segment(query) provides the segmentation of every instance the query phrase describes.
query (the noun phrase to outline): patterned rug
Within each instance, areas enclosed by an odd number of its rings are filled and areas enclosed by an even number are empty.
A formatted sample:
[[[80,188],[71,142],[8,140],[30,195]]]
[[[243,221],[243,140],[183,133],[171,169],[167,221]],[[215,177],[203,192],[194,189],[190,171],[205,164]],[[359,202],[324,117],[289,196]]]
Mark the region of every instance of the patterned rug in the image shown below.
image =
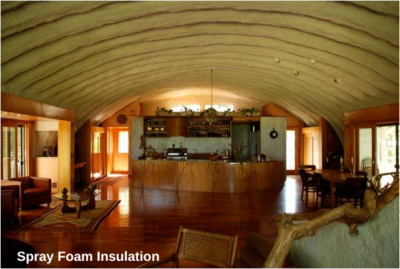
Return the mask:
[[[58,206],[30,223],[19,228],[18,231],[41,232],[88,232],[95,231],[103,219],[107,217],[112,210],[120,203],[120,200],[115,201],[103,200],[96,200],[96,208],[92,210],[86,210],[81,212],[80,220],[78,219],[75,212],[71,213],[62,213],[61,211],[62,205]]]
[[[123,179],[127,178],[127,175],[120,175],[122,176],[112,177],[106,177],[95,182],[98,186],[106,185],[107,186],[112,185]]]

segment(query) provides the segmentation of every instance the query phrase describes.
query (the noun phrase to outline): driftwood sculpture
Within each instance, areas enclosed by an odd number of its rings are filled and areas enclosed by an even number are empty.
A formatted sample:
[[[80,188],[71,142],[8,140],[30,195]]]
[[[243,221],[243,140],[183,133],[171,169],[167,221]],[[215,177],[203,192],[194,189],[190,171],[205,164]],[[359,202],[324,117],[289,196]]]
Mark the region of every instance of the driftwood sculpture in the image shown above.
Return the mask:
[[[305,237],[314,235],[320,230],[329,224],[335,221],[341,221],[347,224],[350,230],[350,234],[355,234],[357,231],[357,226],[368,221],[372,218],[387,204],[399,196],[399,177],[395,174],[391,174],[394,178],[393,182],[390,187],[385,187],[379,191],[375,188],[371,186],[365,192],[363,208],[359,209],[350,204],[345,204],[337,208],[331,210],[327,209],[307,214],[294,214],[296,215],[284,214],[280,215],[274,218],[275,223],[278,231],[278,235],[273,247],[267,259],[264,264],[264,268],[277,267],[282,267],[291,247],[292,241]]]

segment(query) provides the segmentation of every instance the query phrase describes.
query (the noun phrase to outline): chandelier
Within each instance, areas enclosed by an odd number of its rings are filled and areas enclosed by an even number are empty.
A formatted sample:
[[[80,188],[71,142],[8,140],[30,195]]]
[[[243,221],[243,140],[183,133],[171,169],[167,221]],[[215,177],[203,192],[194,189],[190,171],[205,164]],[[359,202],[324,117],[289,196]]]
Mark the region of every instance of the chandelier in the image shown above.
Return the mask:
[[[205,121],[209,123],[210,124],[216,123],[218,120],[218,115],[217,110],[213,108],[213,71],[211,68],[211,84],[211,107],[204,111],[206,116]]]

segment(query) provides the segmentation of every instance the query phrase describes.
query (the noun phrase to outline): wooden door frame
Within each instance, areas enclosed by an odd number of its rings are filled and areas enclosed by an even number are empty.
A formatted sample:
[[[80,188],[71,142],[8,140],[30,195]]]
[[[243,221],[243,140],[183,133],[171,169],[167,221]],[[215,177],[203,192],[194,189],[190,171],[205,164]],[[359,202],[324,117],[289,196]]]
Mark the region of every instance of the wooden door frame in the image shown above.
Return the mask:
[[[112,156],[111,157],[112,161],[111,166],[111,173],[126,174],[130,173],[129,172],[129,151],[130,145],[129,134],[130,132],[129,127],[109,127],[112,133],[112,134],[110,138],[113,138],[109,140],[114,140],[109,142],[112,143],[113,143],[113,151],[111,152]],[[128,158],[128,163],[127,167],[128,167],[126,171],[120,171],[114,170],[114,159],[115,151],[118,150],[119,146],[119,132],[122,131],[127,131],[128,133],[128,154],[127,152]]]
[[[372,143],[372,170],[372,174],[375,175],[376,169],[376,129],[377,125],[374,123],[359,123],[354,125],[354,137],[355,145],[354,149],[355,151],[353,154],[354,158],[355,170],[360,172],[361,168],[359,165],[359,129],[366,129],[371,128],[372,132],[372,139],[371,137]]]
[[[17,120],[11,119],[1,119],[1,127],[15,127],[15,153],[17,154],[18,147],[18,143],[17,136],[18,126],[23,125],[25,129],[25,133],[23,138],[25,146],[25,154],[24,159],[25,157],[24,173],[26,176],[29,175],[32,170],[31,167],[31,161],[32,145],[31,141],[32,137],[32,130],[30,121]],[[3,167],[3,131],[2,129],[0,134],[1,140],[1,148],[0,146],[1,154],[1,179],[4,179],[3,172],[4,174]],[[15,166],[16,176],[18,176],[18,167],[17,163],[18,159],[16,154],[16,159]]]

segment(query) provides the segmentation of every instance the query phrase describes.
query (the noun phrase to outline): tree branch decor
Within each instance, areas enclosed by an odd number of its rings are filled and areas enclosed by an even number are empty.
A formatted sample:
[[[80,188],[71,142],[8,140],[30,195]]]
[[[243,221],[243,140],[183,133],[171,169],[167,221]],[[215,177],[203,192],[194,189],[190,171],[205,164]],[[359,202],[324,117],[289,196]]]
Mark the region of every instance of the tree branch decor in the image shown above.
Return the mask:
[[[293,241],[308,236],[312,236],[329,224],[335,221],[345,222],[349,227],[350,234],[353,235],[357,233],[357,227],[373,218],[387,204],[394,200],[399,194],[399,179],[398,175],[394,175],[394,180],[391,186],[383,190],[379,195],[370,187],[366,190],[364,198],[364,204],[363,208],[359,209],[350,204],[345,204],[337,208],[331,210],[327,209],[307,214],[283,214],[275,217],[274,220],[278,231],[278,235],[271,251],[264,264],[264,268],[277,267],[282,267],[291,247]],[[299,221],[299,224],[294,224],[293,221]]]

